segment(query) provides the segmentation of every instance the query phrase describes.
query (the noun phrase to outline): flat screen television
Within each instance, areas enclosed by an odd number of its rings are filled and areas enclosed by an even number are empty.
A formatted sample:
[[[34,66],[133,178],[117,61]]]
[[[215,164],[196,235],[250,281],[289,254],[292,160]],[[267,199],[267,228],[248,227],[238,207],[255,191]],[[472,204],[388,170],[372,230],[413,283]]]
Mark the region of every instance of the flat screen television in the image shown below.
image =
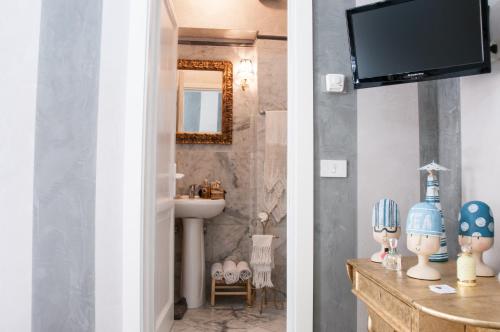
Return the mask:
[[[354,86],[356,89],[478,74],[491,72],[488,0],[389,0],[347,10],[347,18]]]

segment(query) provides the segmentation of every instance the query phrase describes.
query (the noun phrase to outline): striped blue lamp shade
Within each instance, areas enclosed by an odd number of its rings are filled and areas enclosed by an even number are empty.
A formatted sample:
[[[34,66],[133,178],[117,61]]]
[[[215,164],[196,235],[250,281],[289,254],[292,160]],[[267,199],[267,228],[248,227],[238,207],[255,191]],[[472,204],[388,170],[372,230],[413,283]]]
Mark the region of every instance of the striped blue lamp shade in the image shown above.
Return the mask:
[[[440,248],[438,252],[430,256],[429,259],[432,262],[446,262],[449,258],[447,248],[447,240],[445,228],[444,218],[440,201],[439,190],[439,183],[438,178],[436,173],[432,172],[428,174],[427,181],[427,186],[425,202],[429,203],[433,205],[438,209],[441,216],[441,227],[440,244]]]
[[[432,204],[425,202],[414,205],[410,210],[407,219],[407,224],[406,231],[408,234],[412,234],[434,236],[438,237],[441,236],[441,215],[439,210]]]
[[[397,229],[400,225],[400,214],[398,206],[396,202],[390,199],[382,199],[373,206],[372,220],[372,225],[375,230],[391,229]]]
[[[494,221],[493,214],[490,207],[486,203],[479,201],[472,201],[464,204],[460,211],[459,220],[459,235],[475,237],[485,237],[494,238]]]

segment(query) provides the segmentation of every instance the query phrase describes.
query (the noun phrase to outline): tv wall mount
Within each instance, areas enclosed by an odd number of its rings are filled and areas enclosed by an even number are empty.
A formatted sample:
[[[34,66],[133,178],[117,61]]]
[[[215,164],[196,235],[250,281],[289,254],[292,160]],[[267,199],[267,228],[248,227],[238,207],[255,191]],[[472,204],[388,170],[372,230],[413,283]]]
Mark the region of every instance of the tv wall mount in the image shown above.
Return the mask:
[[[494,43],[492,45],[491,43],[490,49],[491,53],[496,54],[498,54],[498,44]]]

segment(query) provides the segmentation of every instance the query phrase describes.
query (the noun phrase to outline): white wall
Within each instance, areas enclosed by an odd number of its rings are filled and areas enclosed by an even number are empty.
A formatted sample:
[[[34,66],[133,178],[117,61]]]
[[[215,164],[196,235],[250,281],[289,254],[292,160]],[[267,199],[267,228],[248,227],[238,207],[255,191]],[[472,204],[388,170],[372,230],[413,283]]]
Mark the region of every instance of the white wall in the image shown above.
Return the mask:
[[[493,249],[485,253],[485,261],[493,266],[496,270],[500,272],[500,242],[498,238],[500,231],[500,197],[499,193],[500,187],[500,144],[500,59],[493,62],[491,74],[467,77],[461,79],[462,168],[462,190],[463,202],[474,200],[481,200],[486,202],[490,205],[497,220],[495,228],[497,240]],[[500,41],[500,3],[497,2],[491,9],[491,22],[492,40]]]
[[[500,221],[500,175],[498,171],[500,167],[500,89],[500,62],[495,62],[493,68],[493,74],[462,78],[461,82],[462,130],[462,184],[463,202],[474,200],[481,200],[486,202],[491,206],[496,218]],[[496,221],[495,229],[497,240],[494,249],[485,253],[485,261],[493,265],[496,270],[500,272],[500,243],[498,239],[500,232],[500,222]]]
[[[263,34],[269,34],[286,35],[286,27],[287,23],[286,18],[287,13],[286,0],[240,0],[236,1],[232,0],[173,0],[175,11],[179,21],[179,27],[210,28],[252,30],[259,30]]]
[[[357,234],[357,255],[361,258],[368,258],[381,247],[372,238],[371,214],[373,205],[382,198],[390,198],[396,201],[400,208],[402,225],[405,224],[407,214],[412,205],[420,201],[419,154],[418,87],[415,83],[372,89],[359,90],[357,95],[358,133],[358,211]],[[367,317],[365,306],[358,301],[358,331],[366,331]],[[399,245],[400,251],[404,254],[409,254],[406,248],[406,237],[403,231]]]
[[[418,97],[418,86],[414,84],[405,84],[396,86],[362,90],[358,90],[358,257],[370,257],[375,251],[380,250],[380,246],[373,240],[371,228],[372,207],[379,200],[383,198],[390,198],[396,201],[400,208],[402,225],[404,226],[407,213],[412,206],[420,201],[419,142]],[[406,239],[402,233],[400,244],[401,251],[409,253],[406,249]]]
[[[34,146],[39,38],[41,0],[0,1],[0,156],[0,178],[2,183],[0,188],[0,261],[3,267],[0,274],[0,310],[3,314],[0,320],[0,331],[31,332],[32,249]]]

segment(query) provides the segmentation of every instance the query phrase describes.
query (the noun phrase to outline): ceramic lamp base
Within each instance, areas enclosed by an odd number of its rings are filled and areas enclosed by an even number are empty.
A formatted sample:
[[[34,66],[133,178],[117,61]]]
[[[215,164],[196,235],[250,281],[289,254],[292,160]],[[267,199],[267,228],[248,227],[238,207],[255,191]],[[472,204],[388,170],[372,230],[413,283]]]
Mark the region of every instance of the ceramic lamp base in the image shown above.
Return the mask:
[[[496,274],[494,270],[488,266],[484,264],[480,265],[476,265],[476,275],[479,277],[494,277]]]
[[[475,260],[476,272],[476,276],[481,277],[494,277],[496,274],[494,270],[483,262],[483,253],[481,252],[473,252],[473,256]]]
[[[428,257],[424,256],[419,256],[419,263],[415,266],[411,267],[407,272],[407,276],[416,279],[433,281],[434,280],[441,280],[441,274],[435,269],[430,266],[428,262]]]

